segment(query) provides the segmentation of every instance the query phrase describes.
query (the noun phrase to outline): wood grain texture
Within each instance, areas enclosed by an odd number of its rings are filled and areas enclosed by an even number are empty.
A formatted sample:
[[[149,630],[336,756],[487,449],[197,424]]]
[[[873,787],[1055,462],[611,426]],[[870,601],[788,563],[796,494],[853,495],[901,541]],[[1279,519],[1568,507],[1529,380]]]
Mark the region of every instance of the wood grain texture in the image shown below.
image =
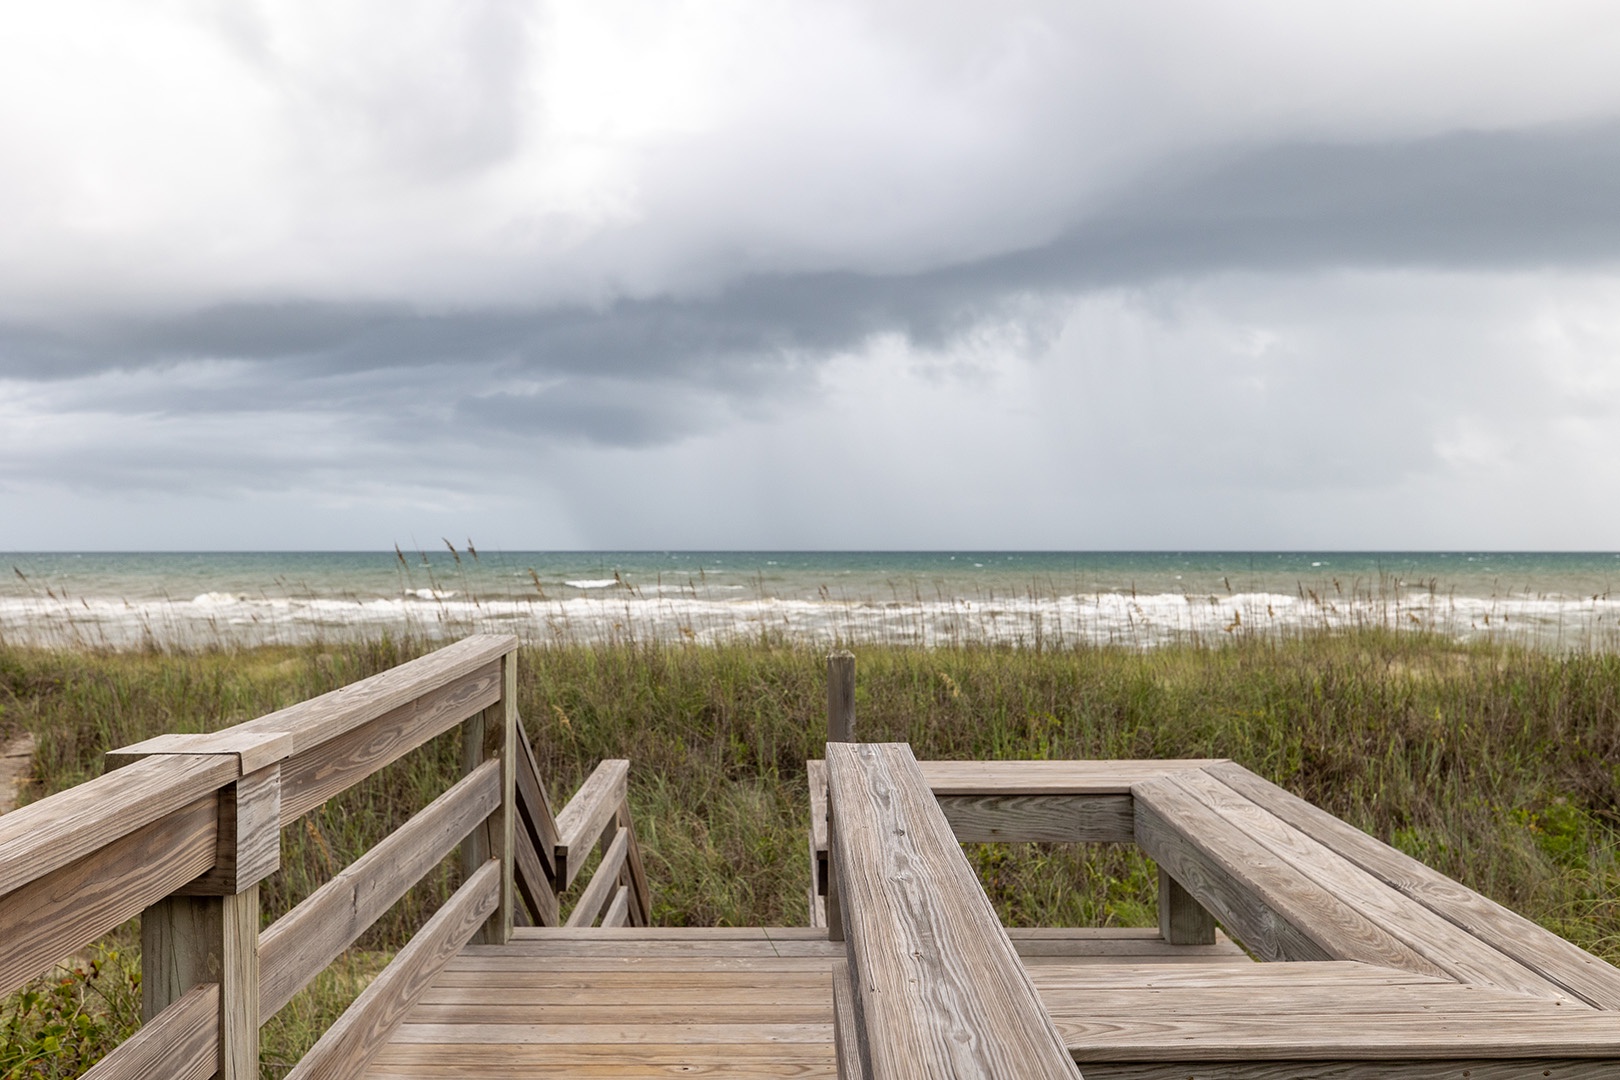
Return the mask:
[[[1170,874],[1159,867],[1158,910],[1160,932],[1165,941],[1173,945],[1211,945],[1215,943],[1216,925],[1213,916],[1199,904],[1195,897],[1179,884]]]
[[[530,912],[533,926],[554,927],[560,922],[559,903],[555,884],[536,846],[536,838],[527,827],[516,830],[514,841],[515,881],[519,896]]]
[[[589,927],[595,922],[612,896],[624,867],[628,846],[628,831],[620,827],[615,831],[607,849],[588,883],[580,895],[566,923],[565,927]]]
[[[465,882],[338,1019],[287,1075],[287,1080],[342,1080],[358,1076],[389,1040],[436,974],[484,924],[499,902],[502,866],[493,859]]]
[[[834,1042],[839,1080],[867,1080],[869,1072],[855,991],[847,961],[837,961],[834,966],[832,976],[832,997],[834,1020]]]
[[[160,1013],[146,1022],[138,1031],[82,1075],[81,1080],[205,1080],[215,1074],[219,1056],[219,1030],[220,995],[218,984],[200,984],[191,988]]]
[[[582,869],[590,849],[601,835],[626,797],[629,762],[621,758],[601,761],[566,806],[558,813],[556,822],[560,837],[555,852],[558,882],[563,889],[570,887]]]
[[[280,783],[279,764],[271,764],[221,789],[219,796],[219,825],[215,865],[210,871],[178,890],[185,895],[222,895],[238,893],[263,880],[279,868],[280,814]]]
[[[1214,776],[1202,771],[1178,775],[1175,781],[1291,867],[1298,874],[1317,883],[1446,974],[1462,982],[1495,987],[1529,995],[1554,998],[1567,996],[1559,987],[1411,899],[1245,797]]]
[[[977,881],[907,745],[830,743],[827,748],[833,851],[843,901],[849,959],[874,1080],[904,1077],[1076,1077],[1076,1072],[1012,946]]]
[[[102,848],[214,792],[237,779],[239,766],[234,758],[184,757],[146,759],[0,816],[0,898]]]
[[[1134,785],[1190,769],[1204,768],[1223,759],[1125,759],[1117,760],[997,761],[922,761],[918,763],[935,796],[1016,795],[1129,795]]]
[[[519,752],[517,760],[519,801],[521,819],[534,839],[534,845],[550,875],[555,876],[555,849],[560,839],[554,811],[530,740],[520,718],[517,729]]]
[[[1137,1064],[1087,1063],[1085,1069],[1087,1080],[1608,1080],[1616,1075],[1615,1061],[1540,1058],[1500,1060],[1465,1058],[1444,1060],[1334,1061],[1293,1061],[1214,1063],[1193,1061]]]
[[[261,1008],[264,1019],[269,1018],[459,844],[500,803],[500,763],[492,760],[481,765],[267,929],[261,937]]]
[[[1555,1024],[1534,1016],[1519,1020],[1497,1013],[1474,1014],[1429,1010],[1419,1013],[1386,1013],[1199,1015],[1160,1010],[1132,1015],[1086,1011],[1054,1013],[1054,1021],[1077,1061],[1225,1060],[1240,1061],[1291,1059],[1347,1060],[1481,1057],[1597,1057],[1620,1063],[1620,1018],[1601,1010],[1572,1010]]]
[[[282,763],[282,826],[288,825],[336,794],[491,705],[500,697],[502,672],[498,662],[485,665],[427,693],[300,752]]]
[[[162,755],[229,755],[238,758],[240,775],[247,775],[279,762],[293,753],[295,742],[293,735],[289,732],[252,730],[246,725],[238,725],[209,733],[166,733],[141,742],[110,751],[106,755],[106,767],[110,770],[120,768],[147,757]]]
[[[1130,795],[945,795],[937,799],[959,842],[1130,843],[1134,841],[1134,806]]]
[[[847,743],[855,741],[855,657],[847,651],[836,651],[827,656],[827,741]]]
[[[217,1076],[222,1080],[257,1080],[259,1052],[259,887],[253,884],[240,893],[221,896],[169,896],[143,911],[141,922],[141,989],[143,1018],[157,1018],[197,985],[215,984],[218,988],[218,1041]]]
[[[1138,843],[1253,953],[1267,960],[1356,959],[1433,975],[1447,974],[1328,890],[1302,874],[1239,827],[1217,813],[1172,775],[1136,787]]]
[[[630,887],[621,885],[616,890],[602,917],[601,924],[604,928],[617,928],[625,926],[629,923],[630,895]]]
[[[0,900],[0,994],[8,994],[53,963],[108,932],[212,867],[216,853],[217,799],[212,793],[29,883]]]
[[[650,926],[653,921],[653,887],[646,877],[646,865],[642,861],[642,847],[635,838],[635,824],[630,819],[630,801],[619,804],[619,827],[625,831],[624,873],[625,883],[630,885],[630,926]]]
[[[1582,999],[1600,1008],[1620,1010],[1620,970],[1534,923],[1234,763],[1225,761],[1209,770],[1212,775],[1386,883]]]

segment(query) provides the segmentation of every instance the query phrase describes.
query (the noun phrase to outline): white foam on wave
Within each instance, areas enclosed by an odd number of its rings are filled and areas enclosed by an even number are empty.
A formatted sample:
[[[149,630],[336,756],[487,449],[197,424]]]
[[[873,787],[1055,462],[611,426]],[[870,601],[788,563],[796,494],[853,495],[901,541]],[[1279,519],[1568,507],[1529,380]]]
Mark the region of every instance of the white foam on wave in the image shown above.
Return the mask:
[[[619,579],[584,579],[580,580],[568,580],[563,583],[576,589],[585,590],[608,588],[621,584]]]
[[[451,593],[415,590],[401,597],[272,597],[209,593],[187,601],[86,598],[0,597],[0,635],[10,642],[65,646],[215,645],[298,644],[326,638],[409,632],[439,639],[482,630],[510,632],[532,641],[681,641],[709,643],[766,635],[807,642],[890,642],[934,647],[978,643],[1052,647],[1111,644],[1145,648],[1183,640],[1223,641],[1238,635],[1278,635],[1368,627],[1431,631],[1457,638],[1496,637],[1566,648],[1620,648],[1620,600],[1564,597],[1477,598],[1414,592],[1383,598],[1324,599],[1277,593],[1200,596],[1109,592],[1058,596],[956,597],[928,601],[861,598],[826,600],[734,596],[725,588],[675,593],[620,592],[555,598],[463,598]]]

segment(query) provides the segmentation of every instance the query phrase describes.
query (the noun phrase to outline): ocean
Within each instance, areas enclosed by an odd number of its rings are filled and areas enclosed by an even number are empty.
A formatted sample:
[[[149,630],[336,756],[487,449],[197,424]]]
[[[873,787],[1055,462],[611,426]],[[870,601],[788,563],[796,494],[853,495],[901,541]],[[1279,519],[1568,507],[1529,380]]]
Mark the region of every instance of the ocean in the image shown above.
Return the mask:
[[[1556,649],[1613,650],[1620,644],[1620,553],[1440,552],[522,552],[444,546],[427,551],[214,553],[11,553],[0,593],[0,640],[23,644],[120,648],[296,644],[388,632],[448,638],[474,631],[510,631],[529,641],[716,641],[764,636],[821,643],[893,642],[931,646],[989,642],[1040,648],[1099,643],[1146,647],[1182,640],[1222,641],[1236,635],[1278,635],[1360,626],[1431,631],[1460,640],[1489,637]]]

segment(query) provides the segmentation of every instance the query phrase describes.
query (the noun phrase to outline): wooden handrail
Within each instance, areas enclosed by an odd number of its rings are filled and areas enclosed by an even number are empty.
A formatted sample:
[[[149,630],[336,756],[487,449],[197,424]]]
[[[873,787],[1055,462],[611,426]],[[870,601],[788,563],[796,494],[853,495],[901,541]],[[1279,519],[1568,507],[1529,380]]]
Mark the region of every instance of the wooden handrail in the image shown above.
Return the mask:
[[[864,1072],[876,1080],[951,1077],[1009,1077],[1075,1080],[1080,1075],[907,745],[830,743],[827,748],[832,854],[841,902],[854,1002],[852,1013],[860,1027]]]
[[[141,761],[0,816],[0,897],[135,832],[235,780],[240,774],[238,764],[231,758],[158,758]]]
[[[561,814],[553,814],[533,751],[515,715],[515,637],[474,637],[331,693],[216,733],[163,735],[109,753],[109,774],[0,818],[0,994],[14,990],[57,960],[142,913],[144,1028],[91,1074],[99,1079],[157,1075],[249,1080],[257,1074],[257,1028],[459,844],[466,882],[292,1073],[297,1078],[356,1075],[442,963],[472,937],[499,944],[509,936],[518,895],[542,925],[558,924],[558,894],[579,876],[593,842],[610,833],[604,859],[576,905],[578,918],[618,925],[650,921],[650,897],[627,801],[627,761],[603,762]],[[279,866],[279,830],[338,793],[455,726],[463,724],[464,778],[263,932],[259,930],[258,884]]]
[[[210,869],[217,859],[217,806],[215,798],[204,797],[132,832],[0,898],[0,994],[9,994],[57,961],[107,933]],[[48,805],[48,799],[31,806]]]

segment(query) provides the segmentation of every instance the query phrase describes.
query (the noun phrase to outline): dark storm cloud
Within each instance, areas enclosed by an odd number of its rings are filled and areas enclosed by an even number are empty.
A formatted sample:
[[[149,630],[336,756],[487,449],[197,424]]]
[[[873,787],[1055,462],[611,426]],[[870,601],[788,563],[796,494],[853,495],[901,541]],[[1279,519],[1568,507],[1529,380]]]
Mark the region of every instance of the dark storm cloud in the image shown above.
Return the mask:
[[[238,385],[170,394],[167,409],[217,408],[250,385],[253,403],[356,408],[387,395],[384,374],[416,369],[411,379],[449,392],[457,374],[481,373],[482,389],[460,393],[455,419],[480,418],[501,429],[641,447],[702,427],[718,396],[734,403],[802,390],[804,375],[821,359],[888,332],[934,348],[1035,298],[1228,271],[1266,273],[1361,268],[1504,270],[1613,264],[1620,248],[1620,123],[1595,126],[1451,134],[1418,140],[1349,144],[1287,144],[1185,158],[1162,164],[1048,244],[983,260],[904,275],[833,273],[744,276],[710,297],[625,299],[599,307],[420,311],[404,304],[277,303],[218,306],[178,317],[0,328],[0,373],[31,381],[206,360],[244,361],[259,373]],[[488,393],[506,381],[528,379],[552,381],[546,391]],[[683,420],[660,408],[672,399],[685,406]]]

